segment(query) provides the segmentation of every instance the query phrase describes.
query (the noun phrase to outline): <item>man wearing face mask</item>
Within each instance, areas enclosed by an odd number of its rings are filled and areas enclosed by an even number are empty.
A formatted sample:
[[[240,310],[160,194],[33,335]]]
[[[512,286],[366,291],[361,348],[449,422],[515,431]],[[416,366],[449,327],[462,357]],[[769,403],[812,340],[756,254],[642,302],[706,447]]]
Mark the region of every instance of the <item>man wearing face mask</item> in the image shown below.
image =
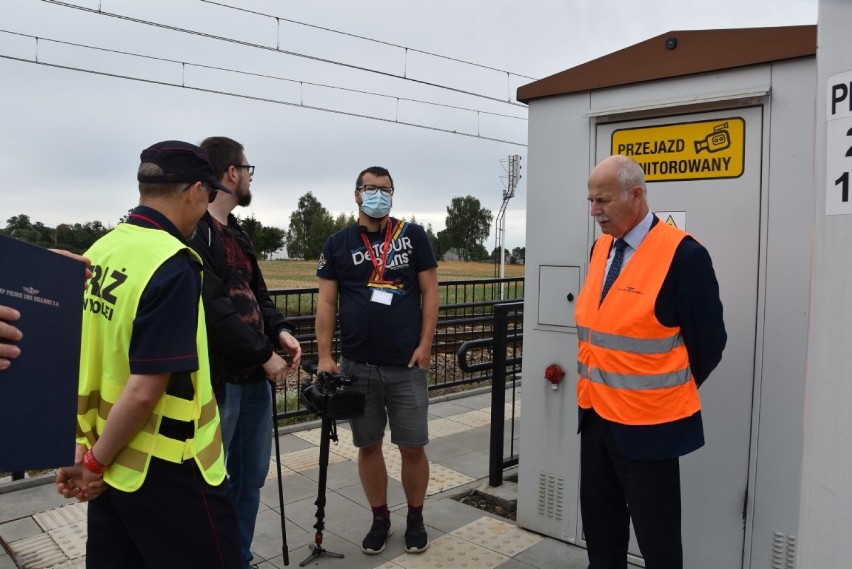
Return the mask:
[[[394,191],[391,175],[385,168],[371,167],[361,172],[357,178],[354,196],[359,208],[358,223],[333,234],[326,242],[318,264],[319,298],[316,318],[319,370],[352,376],[355,381],[352,388],[366,393],[366,414],[350,421],[354,444],[359,448],[359,475],[373,515],[372,526],[362,543],[362,552],[372,555],[382,552],[392,531],[387,501],[387,470],[382,451],[382,442],[386,425],[390,424],[391,440],[399,449],[401,456],[401,479],[408,503],[405,548],[408,553],[423,553],[429,544],[422,513],[429,475],[429,467],[424,448],[428,441],[428,399],[427,380],[438,310],[437,262],[422,226],[389,217]],[[340,360],[336,362],[331,352],[339,296]]]

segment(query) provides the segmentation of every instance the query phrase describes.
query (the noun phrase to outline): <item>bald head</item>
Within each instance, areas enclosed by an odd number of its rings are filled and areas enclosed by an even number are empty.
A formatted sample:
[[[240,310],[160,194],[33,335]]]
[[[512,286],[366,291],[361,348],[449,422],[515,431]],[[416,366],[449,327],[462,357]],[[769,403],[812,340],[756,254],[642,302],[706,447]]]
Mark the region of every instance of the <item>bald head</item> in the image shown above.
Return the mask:
[[[643,170],[634,160],[622,155],[613,155],[602,160],[592,171],[588,180],[588,198],[590,205],[590,213],[598,223],[602,232],[617,238],[622,237],[640,222],[647,214],[649,210],[647,203],[646,189]]]

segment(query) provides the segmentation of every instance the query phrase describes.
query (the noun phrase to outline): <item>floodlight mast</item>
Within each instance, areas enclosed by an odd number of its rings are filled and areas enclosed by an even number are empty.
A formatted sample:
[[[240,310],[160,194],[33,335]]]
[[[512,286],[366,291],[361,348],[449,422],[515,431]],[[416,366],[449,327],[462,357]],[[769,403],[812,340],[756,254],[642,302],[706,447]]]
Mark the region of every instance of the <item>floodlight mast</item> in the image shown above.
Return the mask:
[[[500,258],[499,269],[499,279],[505,278],[505,214],[509,200],[514,196],[517,185],[521,177],[520,172],[521,168],[520,163],[521,159],[520,155],[511,155],[508,157],[507,180],[506,188],[503,191],[503,200],[499,211],[495,220],[495,238],[496,242],[495,249]],[[504,300],[504,284],[501,283],[500,299]]]

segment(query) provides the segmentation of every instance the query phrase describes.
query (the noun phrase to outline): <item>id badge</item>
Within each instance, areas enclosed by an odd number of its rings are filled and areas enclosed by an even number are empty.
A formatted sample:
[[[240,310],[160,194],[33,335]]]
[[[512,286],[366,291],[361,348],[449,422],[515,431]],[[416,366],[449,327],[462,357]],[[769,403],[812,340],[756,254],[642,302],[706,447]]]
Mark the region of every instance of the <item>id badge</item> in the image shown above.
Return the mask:
[[[393,295],[391,293],[384,290],[374,289],[371,298],[371,302],[375,302],[386,305],[390,305],[392,300]]]

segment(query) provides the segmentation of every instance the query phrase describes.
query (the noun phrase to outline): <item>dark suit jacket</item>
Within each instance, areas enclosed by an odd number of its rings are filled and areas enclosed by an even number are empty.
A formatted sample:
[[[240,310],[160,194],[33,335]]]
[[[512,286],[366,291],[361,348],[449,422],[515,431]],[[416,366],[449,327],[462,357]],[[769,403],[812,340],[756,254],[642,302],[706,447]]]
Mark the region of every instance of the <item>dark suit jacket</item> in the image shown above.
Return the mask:
[[[720,361],[727,339],[718,284],[709,254],[706,249],[692,238],[687,237],[679,245],[655,303],[655,313],[660,322],[667,326],[680,326],[687,351],[693,376],[699,388]],[[611,423],[612,433],[621,450],[628,458],[640,460],[661,460],[685,455],[704,445],[702,417],[700,411],[689,417],[664,424],[647,426],[633,426]],[[582,430],[583,410],[579,410],[578,430]],[[660,220],[655,216],[651,228]]]

